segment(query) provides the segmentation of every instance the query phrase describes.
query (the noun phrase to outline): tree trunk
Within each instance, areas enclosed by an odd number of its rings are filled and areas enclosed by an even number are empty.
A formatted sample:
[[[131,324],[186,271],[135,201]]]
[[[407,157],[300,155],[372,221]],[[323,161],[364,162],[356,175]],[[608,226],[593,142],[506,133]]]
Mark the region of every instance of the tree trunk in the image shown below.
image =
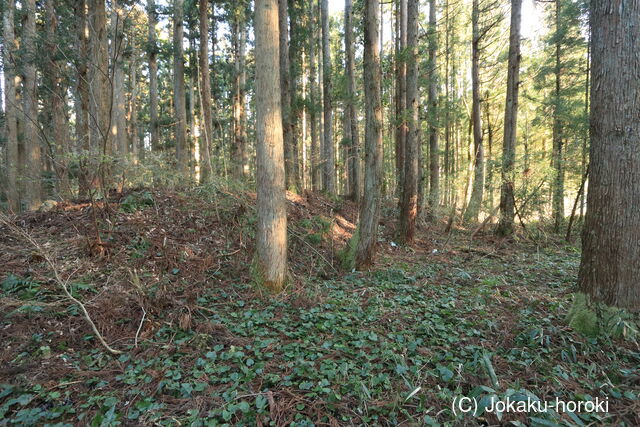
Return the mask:
[[[404,173],[404,181],[400,214],[400,231],[399,235],[400,241],[406,244],[412,244],[415,236],[415,227],[417,216],[417,195],[419,162],[418,149],[419,127],[418,106],[418,60],[417,56],[418,8],[418,0],[409,0],[408,6],[406,62],[407,66],[406,99],[408,130],[405,148]]]
[[[120,4],[116,0],[112,0],[111,27],[112,36],[110,53],[112,70],[112,96],[111,115],[112,117],[110,130],[113,140],[114,148],[120,163],[119,173],[124,171],[124,162],[126,158],[128,150],[128,141],[126,127],[126,112],[125,99],[124,76],[124,53],[126,48],[124,38],[124,20],[125,14]]]
[[[211,179],[212,173],[212,167],[210,155],[213,131],[212,122],[210,73],[209,66],[209,57],[208,40],[209,32],[208,1],[199,1],[199,24],[200,36],[199,57],[200,79],[200,94],[203,123],[203,137],[201,138],[200,155],[200,162],[201,182],[206,183]]]
[[[640,190],[640,92],[638,86],[640,79],[640,40],[637,36],[637,30],[640,26],[640,4],[636,2],[596,1],[591,3],[592,53],[592,82],[590,123],[591,139],[589,177],[589,186],[585,224],[582,237],[583,249],[578,281],[580,291],[590,295],[594,300],[634,311],[640,310],[640,288],[637,281],[640,276]]]
[[[333,139],[332,98],[331,94],[332,90],[332,73],[329,38],[330,38],[329,29],[328,0],[321,0],[322,8],[321,12],[322,28],[323,76],[323,102],[324,124],[324,142],[323,146],[324,152],[324,156],[323,160],[324,164],[324,190],[331,194],[336,194],[336,177],[334,143]]]
[[[90,30],[89,42],[91,55],[90,62],[89,85],[88,85],[90,100],[90,137],[91,145],[88,160],[88,170],[98,174],[93,177],[89,176],[90,185],[94,188],[98,179],[101,183],[103,190],[108,190],[111,178],[110,158],[112,153],[110,126],[111,122],[110,101],[110,77],[109,68],[106,8],[104,0],[89,0]]]
[[[366,115],[365,150],[365,167],[363,201],[360,207],[360,221],[358,227],[358,242],[356,250],[356,268],[362,270],[372,265],[375,259],[380,209],[380,191],[382,182],[382,164],[383,158],[381,88],[381,78],[380,59],[378,45],[379,41],[378,0],[365,0],[364,11],[364,72]]]
[[[174,9],[173,30],[173,80],[175,119],[175,131],[177,167],[179,172],[183,174],[188,174],[189,152],[187,141],[187,130],[185,80],[184,75],[183,26],[184,0],[173,0]]]
[[[297,180],[295,176],[294,153],[293,140],[294,140],[292,119],[291,98],[291,86],[289,56],[289,39],[288,0],[278,0],[279,10],[279,33],[280,55],[279,61],[280,67],[280,82],[282,109],[285,167],[285,177],[287,190],[298,191],[297,184]]]
[[[437,61],[438,39],[437,29],[436,0],[430,0],[429,5],[429,89],[428,97],[429,111],[429,218],[436,219],[438,214],[439,202],[439,129],[438,96],[439,79]]]
[[[244,178],[248,172],[246,131],[245,126],[245,58],[246,30],[238,12],[235,14],[232,38],[234,53],[234,74],[233,89],[234,93],[233,108],[234,166],[234,176],[238,179]]]
[[[320,191],[322,182],[320,163],[320,142],[319,137],[320,127],[319,106],[318,102],[320,98],[318,78],[318,70],[316,61],[317,55],[317,40],[316,33],[317,21],[315,17],[317,16],[316,9],[312,6],[310,9],[311,14],[310,25],[311,36],[309,42],[310,96],[310,114],[311,150],[311,157],[310,164],[312,187],[313,191]]]
[[[16,213],[21,210],[20,195],[18,188],[19,160],[18,134],[17,130],[16,87],[16,53],[17,49],[14,26],[15,0],[7,0],[4,6],[3,21],[3,62],[5,97],[5,122],[7,141],[7,196],[10,210]]]
[[[273,291],[280,291],[285,283],[287,272],[287,230],[284,159],[281,105],[279,50],[278,9],[277,0],[256,0],[255,6],[256,68],[255,92],[256,98],[257,164],[257,206],[258,216],[256,260],[257,276],[262,285]]]
[[[559,233],[564,217],[564,176],[562,126],[560,115],[561,91],[561,74],[562,70],[561,59],[561,45],[562,41],[560,37],[556,36],[555,70],[555,93],[553,117],[553,160],[552,160],[554,172],[553,198],[552,209],[554,224],[554,232]],[[560,32],[560,5],[559,0],[555,0],[555,15],[556,35]]]
[[[134,45],[132,47],[132,60],[129,67],[129,77],[130,95],[128,109],[128,138],[135,164],[144,159],[144,140],[139,137],[138,120],[138,98],[139,90],[137,73],[138,69],[138,56]]]
[[[479,0],[473,0],[472,19],[472,118],[474,150],[474,173],[472,190],[471,195],[467,209],[465,213],[465,222],[476,222],[482,205],[485,181],[484,168],[484,153],[482,127],[480,99],[479,58],[480,40],[481,38],[479,28]]]
[[[359,135],[357,113],[355,103],[356,94],[353,45],[352,0],[345,0],[345,13],[344,18],[345,33],[346,79],[347,77],[346,92],[347,104],[345,107],[345,114],[348,116],[345,124],[345,135],[349,135],[347,164],[348,172],[349,194],[350,198],[357,203],[360,199],[361,189],[359,142]]]
[[[407,0],[398,0],[396,8],[396,56],[395,60],[396,70],[396,97],[395,101],[396,117],[395,142],[395,161],[397,180],[397,194],[401,197],[405,169],[404,164],[405,156],[405,148],[408,129],[406,119],[406,79],[407,65],[404,57],[407,41]]]
[[[509,236],[513,233],[515,205],[514,188],[514,170],[516,145],[518,102],[520,57],[520,43],[521,9],[522,0],[511,0],[511,16],[509,50],[507,85],[504,126],[501,193],[500,204],[500,220],[497,230],[498,235]]]
[[[38,133],[38,106],[36,73],[37,45],[36,25],[35,21],[36,15],[36,9],[35,0],[26,0],[23,4],[25,10],[22,28],[22,46],[25,51],[23,55],[24,67],[23,93],[24,135],[24,142],[26,157],[25,177],[28,181],[26,186],[25,197],[27,209],[35,210],[41,205],[43,196],[42,183],[42,165],[40,137]]]
[[[89,41],[88,39],[89,29],[87,17],[87,0],[80,0],[75,3],[75,15],[76,29],[75,49],[77,57],[76,70],[76,102],[74,103],[76,120],[75,126],[76,142],[76,150],[78,154],[78,194],[80,198],[86,197],[90,189],[88,165],[88,160],[91,148],[90,135],[90,104],[88,64],[89,64]]]
[[[147,4],[148,26],[148,55],[149,77],[149,96],[150,100],[149,109],[150,117],[151,149],[154,151],[160,151],[159,125],[158,120],[158,77],[157,54],[156,31],[157,20],[154,0],[148,0]]]

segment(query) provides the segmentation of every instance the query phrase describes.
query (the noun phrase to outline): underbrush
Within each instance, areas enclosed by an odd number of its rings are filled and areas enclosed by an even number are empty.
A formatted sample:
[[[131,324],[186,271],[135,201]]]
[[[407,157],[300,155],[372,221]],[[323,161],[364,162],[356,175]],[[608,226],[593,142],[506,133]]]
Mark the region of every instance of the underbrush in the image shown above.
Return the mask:
[[[111,356],[100,346],[75,304],[62,297],[40,253],[6,230],[0,230],[1,298],[0,338],[4,345],[0,358],[0,424],[37,425],[396,425],[404,422],[413,425],[587,425],[592,424],[639,425],[640,353],[635,341],[579,335],[566,324],[580,254],[571,246],[489,241],[481,236],[470,243],[467,235],[442,233],[437,225],[421,231],[415,248],[394,246],[391,229],[381,238],[378,269],[367,273],[340,273],[338,255],[355,230],[355,207],[314,194],[288,195],[289,251],[293,280],[285,292],[275,297],[251,286],[248,270],[253,250],[254,194],[214,185],[187,192],[138,189],[112,200],[112,213],[100,212],[98,225],[105,249],[93,251],[93,206],[78,204],[59,205],[53,212],[28,214],[14,221],[52,253],[74,296],[84,302],[106,340],[125,354]],[[609,401],[609,413],[565,413],[554,411],[536,414],[487,413],[492,402],[507,399]],[[479,406],[473,415],[454,411],[453,401],[463,396],[474,397]]]

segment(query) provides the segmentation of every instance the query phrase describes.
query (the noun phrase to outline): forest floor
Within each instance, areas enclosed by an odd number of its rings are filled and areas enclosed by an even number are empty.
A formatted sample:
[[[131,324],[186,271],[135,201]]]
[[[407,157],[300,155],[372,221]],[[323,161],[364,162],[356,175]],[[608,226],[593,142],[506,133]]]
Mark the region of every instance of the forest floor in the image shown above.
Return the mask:
[[[640,425],[640,349],[634,340],[583,337],[566,326],[579,260],[579,249],[554,239],[504,241],[483,230],[470,239],[473,230],[455,229],[445,234],[445,223],[421,226],[416,244],[410,248],[393,244],[393,208],[384,209],[377,267],[369,272],[341,272],[338,254],[354,230],[356,210],[352,203],[315,194],[288,195],[291,283],[282,295],[267,295],[251,284],[250,271],[255,226],[254,193],[217,187],[185,191],[138,189],[115,196],[107,203],[74,202],[12,218],[12,225],[0,224],[0,425],[372,425]],[[550,402],[607,400],[608,412],[582,413],[550,409],[545,413],[489,413],[490,403],[505,399]],[[111,355],[100,344],[78,306],[63,295],[62,284],[85,306],[107,344],[123,354]],[[452,405],[462,397],[476,398],[477,412],[465,414]]]

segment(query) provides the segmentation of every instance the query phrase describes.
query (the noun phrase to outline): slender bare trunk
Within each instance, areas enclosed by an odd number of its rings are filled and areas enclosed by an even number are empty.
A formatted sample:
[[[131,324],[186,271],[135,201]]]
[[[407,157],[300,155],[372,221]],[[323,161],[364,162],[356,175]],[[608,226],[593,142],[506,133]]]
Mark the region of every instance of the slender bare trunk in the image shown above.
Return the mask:
[[[320,143],[319,136],[320,128],[319,105],[320,94],[318,82],[318,70],[316,61],[317,45],[316,29],[317,25],[315,7],[311,6],[311,13],[310,28],[312,36],[309,39],[310,97],[311,102],[310,113],[311,151],[310,169],[311,173],[312,189],[318,192],[321,188],[320,149]]]
[[[429,217],[433,219],[437,218],[439,205],[439,194],[440,190],[439,181],[439,126],[438,97],[439,80],[437,60],[438,41],[436,7],[436,0],[430,0],[429,5],[429,89],[428,97],[429,111]]]
[[[289,59],[289,39],[288,0],[278,0],[279,8],[279,32],[280,54],[279,62],[280,64],[280,81],[282,108],[283,127],[286,186],[288,190],[297,191],[297,180],[295,176],[294,154],[293,139],[294,141],[292,116],[290,66]]]
[[[345,36],[346,70],[347,81],[346,88],[347,92],[346,96],[347,100],[345,111],[347,118],[345,125],[345,135],[349,136],[347,156],[348,179],[349,185],[349,196],[353,201],[358,202],[361,196],[361,183],[358,122],[355,100],[356,94],[353,43],[352,4],[352,0],[345,0]]]
[[[24,51],[23,57],[24,65],[23,96],[24,131],[23,131],[26,156],[25,178],[29,181],[25,192],[25,198],[27,209],[32,210],[36,209],[41,205],[43,196],[42,183],[42,163],[40,138],[38,134],[38,109],[36,65],[37,53],[36,48],[37,40],[35,19],[36,15],[36,9],[35,0],[26,0],[23,4],[25,10],[22,28],[22,44]]]
[[[507,88],[504,125],[501,193],[500,206],[500,220],[497,230],[498,235],[510,236],[513,232],[515,206],[514,189],[514,171],[517,129],[518,98],[519,84],[520,48],[521,6],[522,0],[512,0],[508,67]]]
[[[408,7],[406,61],[407,69],[406,94],[405,104],[407,109],[408,130],[405,148],[404,171],[404,183],[403,187],[400,214],[400,230],[399,235],[400,241],[406,244],[412,244],[414,239],[417,214],[419,159],[418,155],[419,129],[418,105],[419,101],[418,82],[417,34],[418,30],[418,0],[408,0]]]
[[[45,4],[47,66],[44,70],[46,86],[48,87],[47,105],[49,118],[51,160],[57,177],[56,187],[59,195],[63,198],[71,197],[71,190],[68,171],[69,148],[68,143],[69,138],[68,123],[65,112],[66,90],[60,68],[60,62],[58,58],[56,40],[58,31],[55,0],[47,0]]]
[[[87,0],[80,0],[75,3],[75,13],[76,31],[75,48],[77,57],[76,70],[76,94],[75,111],[76,121],[75,125],[76,143],[76,151],[78,154],[78,192],[80,197],[86,197],[90,187],[88,165],[88,158],[90,154],[91,145],[90,138],[90,117],[89,113],[90,107],[90,100],[88,83],[89,43],[88,37],[89,31],[87,16]]]
[[[4,6],[3,21],[3,63],[5,98],[5,122],[7,141],[7,196],[10,210],[17,212],[21,211],[20,197],[20,193],[18,189],[19,159],[18,134],[17,130],[16,85],[16,59],[15,57],[17,49],[14,26],[15,0],[7,0]]]
[[[396,189],[398,196],[402,196],[402,187],[404,182],[404,178],[405,166],[404,168],[406,139],[408,130],[406,116],[406,80],[407,66],[404,56],[407,43],[407,0],[398,0],[396,8],[396,56],[395,60],[396,66],[396,94],[395,106],[396,116],[395,143],[395,154],[397,185]]]
[[[187,129],[186,104],[185,81],[184,77],[183,26],[184,0],[173,0],[174,11],[173,28],[173,71],[175,122],[175,132],[177,167],[180,173],[188,174],[189,152],[187,141]]]
[[[465,215],[465,222],[474,222],[478,220],[478,216],[482,205],[485,182],[484,167],[484,154],[481,109],[479,67],[480,45],[481,37],[479,27],[479,0],[473,0],[472,21],[472,71],[471,75],[472,79],[472,114],[474,157],[473,161],[474,169],[473,182],[470,200]]]
[[[280,291],[285,283],[287,272],[287,229],[283,137],[282,128],[279,53],[278,8],[277,0],[256,0],[255,6],[256,66],[256,120],[257,142],[257,202],[258,218],[256,259],[257,277],[263,286],[273,291]]]
[[[246,31],[241,18],[237,12],[234,19],[232,39],[234,55],[233,106],[233,133],[234,175],[237,179],[241,179],[248,174],[246,130],[245,129],[245,56]]]
[[[561,58],[561,38],[556,36],[555,57],[555,69],[554,67],[555,81],[554,106],[553,113],[553,158],[552,162],[554,171],[553,200],[552,205],[552,209],[554,225],[554,231],[559,233],[564,217],[564,173],[563,146],[562,125],[560,115],[561,91],[561,75],[562,71]],[[555,17],[556,33],[559,34],[560,30],[560,1],[555,0]]]
[[[89,27],[90,31],[89,41],[90,51],[89,89],[90,105],[90,127],[91,133],[90,137],[91,145],[88,160],[88,165],[89,174],[96,173],[94,177],[89,177],[90,185],[94,188],[98,177],[102,185],[103,190],[107,190],[111,179],[111,160],[112,150],[110,126],[111,122],[110,99],[110,81],[109,68],[106,8],[104,0],[89,0],[88,11],[90,19]]]
[[[155,0],[148,0],[147,4],[148,26],[148,55],[149,77],[149,104],[151,144],[151,149],[158,152],[160,148],[159,125],[158,120],[158,81],[157,72],[158,74],[157,57],[156,27],[157,23]]]
[[[382,164],[383,158],[381,88],[381,76],[380,59],[378,46],[379,40],[379,12],[377,0],[365,0],[364,13],[364,72],[366,115],[365,150],[365,167],[363,201],[360,207],[360,221],[358,227],[358,242],[356,252],[356,268],[364,269],[372,265],[375,259],[380,209],[380,192],[382,181]]]
[[[331,94],[332,88],[332,72],[329,40],[330,36],[329,31],[328,0],[321,0],[322,8],[321,12],[322,28],[323,76],[323,102],[324,124],[324,142],[323,146],[324,152],[324,173],[323,177],[324,181],[324,190],[331,194],[335,194],[336,188],[335,153],[333,139],[332,98]]]
[[[199,57],[200,79],[200,95],[203,120],[203,137],[201,138],[200,155],[200,160],[201,182],[206,183],[211,179],[212,173],[212,167],[210,155],[213,131],[212,124],[211,95],[208,42],[209,30],[208,1],[200,1],[199,6],[199,24],[200,36]]]
[[[110,132],[112,136],[115,151],[120,162],[120,172],[122,172],[123,164],[128,151],[128,141],[126,127],[126,112],[124,86],[124,52],[126,48],[124,38],[124,19],[125,15],[121,5],[116,0],[112,0],[111,25],[111,61],[113,81],[112,86],[111,112],[112,116]]]

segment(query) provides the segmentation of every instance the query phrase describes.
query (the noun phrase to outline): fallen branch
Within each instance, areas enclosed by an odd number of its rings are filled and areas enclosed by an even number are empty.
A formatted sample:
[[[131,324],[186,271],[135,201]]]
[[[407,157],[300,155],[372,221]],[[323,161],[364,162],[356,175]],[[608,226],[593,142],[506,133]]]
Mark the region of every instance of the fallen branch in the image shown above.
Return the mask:
[[[0,223],[6,226],[16,234],[20,236],[35,248],[46,262],[48,264],[54,275],[54,279],[62,289],[66,297],[81,309],[87,321],[100,342],[107,351],[112,354],[122,354],[122,351],[110,347],[98,330],[94,322],[88,312],[84,304],[72,295],[69,290],[68,283],[69,277],[66,281],[62,279],[56,265],[50,256],[47,251],[45,251],[37,241],[25,231],[13,224],[7,216],[3,214],[0,214]]]

